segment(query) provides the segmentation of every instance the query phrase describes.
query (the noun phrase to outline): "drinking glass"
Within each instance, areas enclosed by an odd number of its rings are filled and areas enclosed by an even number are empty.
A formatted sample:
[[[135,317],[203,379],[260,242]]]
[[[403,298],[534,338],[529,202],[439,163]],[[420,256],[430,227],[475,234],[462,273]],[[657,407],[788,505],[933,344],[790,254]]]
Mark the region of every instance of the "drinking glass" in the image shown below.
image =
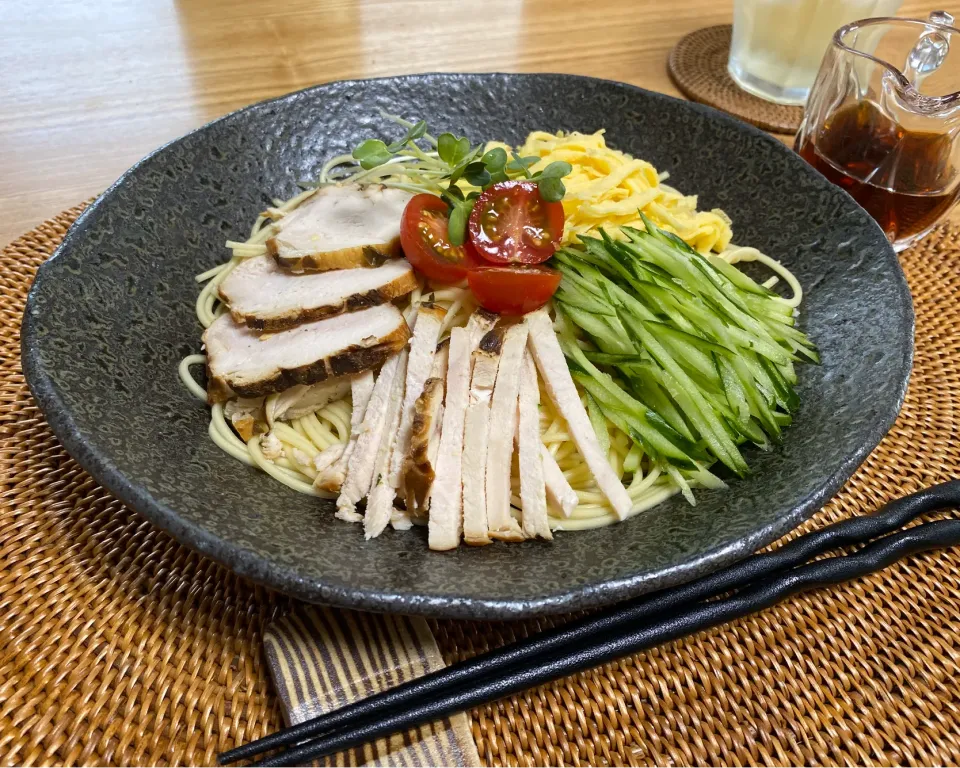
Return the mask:
[[[848,24],[837,31],[825,55],[810,96],[794,147],[805,159],[848,193],[876,219],[898,252],[924,236],[953,206],[960,195],[960,33],[949,14],[938,10],[926,20],[887,18],[869,19]]]
[[[736,83],[745,90],[767,100],[787,105],[803,105],[816,76],[821,60],[835,30],[842,25],[860,18],[893,15],[900,6],[902,0],[736,0],[734,8],[733,33],[727,69]]]

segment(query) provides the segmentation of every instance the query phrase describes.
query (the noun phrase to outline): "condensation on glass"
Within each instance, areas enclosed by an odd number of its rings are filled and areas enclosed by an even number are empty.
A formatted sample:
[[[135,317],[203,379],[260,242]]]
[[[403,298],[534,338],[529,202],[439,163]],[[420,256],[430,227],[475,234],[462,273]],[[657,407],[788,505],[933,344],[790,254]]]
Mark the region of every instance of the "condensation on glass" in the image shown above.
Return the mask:
[[[729,74],[741,88],[764,99],[787,105],[804,105],[832,35],[842,25],[865,17],[893,15],[898,9],[902,0],[735,0],[733,34],[728,65]]]

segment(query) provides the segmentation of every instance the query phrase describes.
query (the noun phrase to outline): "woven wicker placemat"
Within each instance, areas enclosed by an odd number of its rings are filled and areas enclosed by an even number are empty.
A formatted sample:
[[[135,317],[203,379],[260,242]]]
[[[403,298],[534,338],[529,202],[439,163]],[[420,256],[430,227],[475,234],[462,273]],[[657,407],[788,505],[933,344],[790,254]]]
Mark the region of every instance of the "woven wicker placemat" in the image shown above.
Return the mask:
[[[80,208],[62,214],[5,248],[0,258],[0,764],[212,764],[216,753],[279,727],[278,704],[269,686],[261,635],[266,624],[296,607],[293,601],[245,581],[182,546],[112,498],[69,458],[47,428],[24,384],[19,361],[19,323],[26,293],[35,270],[61,239]],[[959,764],[960,747],[960,550],[925,554],[848,585],[793,598],[765,612],[470,713],[480,758],[488,765],[727,764]],[[894,428],[841,493],[800,530],[872,510],[886,500],[960,474],[960,226],[944,226],[901,257],[917,304],[916,364],[903,410]],[[550,621],[509,624],[433,621],[431,626],[448,663],[536,630]]]
[[[784,134],[793,134],[798,130],[804,111],[802,107],[781,105],[764,100],[741,89],[728,74],[727,65],[730,50],[732,25],[718,25],[699,29],[681,38],[670,52],[667,65],[669,75],[679,90],[692,100],[706,104],[766,130]]]

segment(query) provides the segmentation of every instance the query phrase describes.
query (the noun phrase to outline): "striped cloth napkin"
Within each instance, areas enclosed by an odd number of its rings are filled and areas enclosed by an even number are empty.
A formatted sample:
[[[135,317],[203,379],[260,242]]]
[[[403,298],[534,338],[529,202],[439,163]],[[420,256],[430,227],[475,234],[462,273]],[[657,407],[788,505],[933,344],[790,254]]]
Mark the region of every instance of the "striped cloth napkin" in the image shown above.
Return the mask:
[[[296,724],[403,682],[441,668],[444,664],[433,635],[423,618],[381,615],[305,606],[269,626],[264,637],[268,665],[288,724]],[[392,766],[481,766],[466,714],[459,715],[322,761],[320,765]]]

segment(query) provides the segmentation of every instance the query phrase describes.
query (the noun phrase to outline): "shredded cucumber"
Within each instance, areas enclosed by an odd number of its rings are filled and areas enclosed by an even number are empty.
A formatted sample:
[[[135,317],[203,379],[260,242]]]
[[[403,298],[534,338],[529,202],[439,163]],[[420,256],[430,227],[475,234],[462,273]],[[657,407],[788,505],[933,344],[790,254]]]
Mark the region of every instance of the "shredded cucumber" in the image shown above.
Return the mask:
[[[817,349],[796,325],[795,310],[776,294],[715,254],[701,255],[677,237],[644,220],[646,230],[622,228],[626,240],[615,240],[602,230],[599,238],[582,237],[579,245],[561,249],[553,261],[564,277],[556,297],[557,312],[563,317],[561,343],[576,381],[587,393],[588,412],[599,438],[610,440],[600,415],[634,440],[623,469],[629,472],[639,468],[644,454],[676,482],[692,500],[692,487],[719,487],[724,483],[706,468],[718,461],[741,477],[749,470],[739,446],[747,442],[766,448],[779,438],[799,406],[794,363],[801,359],[819,361]],[[579,332],[579,342],[571,332],[575,327]]]

